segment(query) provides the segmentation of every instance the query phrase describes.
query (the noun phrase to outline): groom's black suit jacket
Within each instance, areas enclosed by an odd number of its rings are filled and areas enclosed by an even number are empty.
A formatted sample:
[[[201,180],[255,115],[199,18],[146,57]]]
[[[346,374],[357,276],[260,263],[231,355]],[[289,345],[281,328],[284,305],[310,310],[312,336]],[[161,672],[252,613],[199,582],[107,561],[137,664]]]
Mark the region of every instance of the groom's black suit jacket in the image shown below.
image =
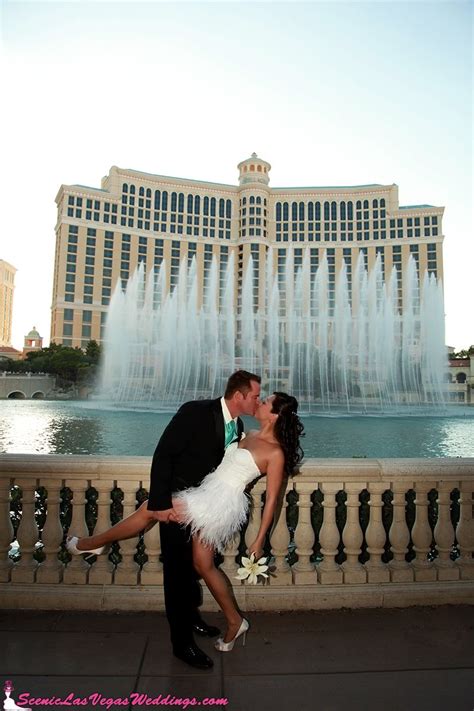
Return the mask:
[[[225,428],[220,398],[213,400],[193,401],[184,404],[174,416],[164,431],[157,445],[153,458],[150,477],[150,489],[148,503],[148,510],[165,510],[172,507],[172,492],[199,485],[203,478],[220,464],[224,456],[225,440]],[[238,418],[237,422],[238,438],[240,439],[243,429],[243,422]]]

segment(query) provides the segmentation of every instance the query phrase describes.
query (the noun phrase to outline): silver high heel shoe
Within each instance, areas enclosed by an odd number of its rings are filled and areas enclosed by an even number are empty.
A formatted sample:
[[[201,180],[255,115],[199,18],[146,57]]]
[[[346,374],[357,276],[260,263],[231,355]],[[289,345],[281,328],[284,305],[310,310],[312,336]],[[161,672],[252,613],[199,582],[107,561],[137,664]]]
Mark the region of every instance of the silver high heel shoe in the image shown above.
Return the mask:
[[[76,555],[88,554],[91,555],[99,555],[105,550],[105,546],[96,549],[86,550],[80,550],[76,547],[80,537],[75,536],[67,538],[66,543],[66,547],[69,553]]]
[[[243,635],[243,647],[245,644],[246,638],[246,634],[250,626],[248,621],[244,618],[242,618],[242,622],[234,638],[229,642],[224,642],[222,637],[218,638],[214,646],[217,651],[225,652],[229,652],[233,649],[236,639],[242,635]]]

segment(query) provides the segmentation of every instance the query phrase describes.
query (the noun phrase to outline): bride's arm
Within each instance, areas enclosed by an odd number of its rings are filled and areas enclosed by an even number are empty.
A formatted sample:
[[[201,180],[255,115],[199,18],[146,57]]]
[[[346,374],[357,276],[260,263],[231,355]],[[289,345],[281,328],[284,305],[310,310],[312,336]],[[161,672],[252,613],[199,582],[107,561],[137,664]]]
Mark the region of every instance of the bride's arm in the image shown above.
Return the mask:
[[[283,479],[284,467],[284,456],[282,451],[278,450],[271,458],[267,467],[267,480],[265,502],[262,514],[261,523],[256,539],[249,547],[249,553],[255,553],[256,559],[262,554],[266,533],[272,524]]]

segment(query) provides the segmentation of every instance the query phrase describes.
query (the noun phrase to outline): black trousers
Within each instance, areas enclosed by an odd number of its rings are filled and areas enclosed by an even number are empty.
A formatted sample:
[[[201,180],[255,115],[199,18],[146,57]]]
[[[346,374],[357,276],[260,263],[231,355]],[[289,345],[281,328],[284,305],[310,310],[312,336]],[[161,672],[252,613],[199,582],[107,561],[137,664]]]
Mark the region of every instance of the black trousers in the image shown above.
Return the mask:
[[[192,542],[189,529],[175,523],[160,523],[160,532],[163,564],[164,590],[166,613],[170,629],[170,635],[173,648],[178,649],[182,648],[193,642],[192,624],[200,619],[199,606],[202,600],[202,593],[197,574],[194,570],[192,556]]]

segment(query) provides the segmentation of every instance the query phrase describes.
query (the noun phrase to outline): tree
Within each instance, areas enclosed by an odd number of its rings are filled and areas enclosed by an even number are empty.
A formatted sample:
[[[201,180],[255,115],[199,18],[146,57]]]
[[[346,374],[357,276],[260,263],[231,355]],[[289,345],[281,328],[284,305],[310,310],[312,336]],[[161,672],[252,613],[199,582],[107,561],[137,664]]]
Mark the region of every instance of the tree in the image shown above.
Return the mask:
[[[85,355],[90,363],[96,365],[98,364],[102,355],[102,349],[100,345],[94,340],[90,340],[87,344],[85,351]]]

